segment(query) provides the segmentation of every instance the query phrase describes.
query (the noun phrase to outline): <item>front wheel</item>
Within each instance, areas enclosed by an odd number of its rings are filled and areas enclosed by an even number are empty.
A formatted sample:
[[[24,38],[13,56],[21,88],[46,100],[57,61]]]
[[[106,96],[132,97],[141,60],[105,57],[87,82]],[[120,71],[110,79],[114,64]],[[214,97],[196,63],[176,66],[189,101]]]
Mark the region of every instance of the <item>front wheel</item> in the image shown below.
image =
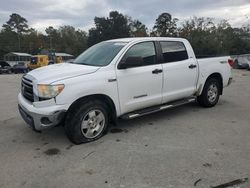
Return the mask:
[[[220,94],[220,85],[218,80],[214,78],[209,78],[211,79],[207,80],[204,87],[201,95],[197,97],[197,100],[200,105],[204,107],[211,107],[215,106],[218,102]]]
[[[65,130],[66,134],[70,140],[71,141],[76,144],[79,144],[93,141],[99,139],[106,132],[108,124],[108,117],[107,106],[103,103],[97,100],[89,101],[84,100],[70,109],[67,115],[65,122]]]

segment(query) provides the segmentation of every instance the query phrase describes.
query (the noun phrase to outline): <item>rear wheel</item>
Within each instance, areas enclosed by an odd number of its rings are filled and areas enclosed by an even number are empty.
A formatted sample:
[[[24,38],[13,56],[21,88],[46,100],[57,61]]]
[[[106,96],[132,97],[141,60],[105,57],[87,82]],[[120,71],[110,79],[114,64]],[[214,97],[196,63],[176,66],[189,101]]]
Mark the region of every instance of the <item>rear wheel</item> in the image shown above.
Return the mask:
[[[206,81],[206,82],[201,95],[199,96],[198,96],[197,100],[200,105],[204,107],[211,107],[215,106],[218,102],[220,94],[220,90],[221,90],[219,81],[215,78],[211,78]]]
[[[108,124],[108,119],[109,121],[108,114],[107,109],[108,109],[106,105],[100,101],[96,100],[90,101],[85,100],[80,102],[76,105],[72,107],[69,111],[66,118],[65,123],[65,130],[68,137],[73,143],[78,144],[89,142],[99,139],[106,132]]]

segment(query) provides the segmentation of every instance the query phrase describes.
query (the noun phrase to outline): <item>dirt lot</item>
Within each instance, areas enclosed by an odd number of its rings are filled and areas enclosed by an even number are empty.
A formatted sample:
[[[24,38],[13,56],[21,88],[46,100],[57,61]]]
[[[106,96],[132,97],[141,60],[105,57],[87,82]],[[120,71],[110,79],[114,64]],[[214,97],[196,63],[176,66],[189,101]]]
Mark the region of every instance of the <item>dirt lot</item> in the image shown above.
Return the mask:
[[[129,187],[138,188],[171,188],[212,187],[244,178],[250,178],[250,71],[240,70],[234,70],[234,81],[232,85],[224,90],[224,94],[216,107],[208,109],[201,108],[195,103],[128,121],[119,121],[119,126],[110,130],[109,134],[95,142],[76,146],[71,144],[66,137],[62,127],[58,127],[45,131],[41,134],[33,132],[23,121],[17,111],[17,95],[19,88],[21,75],[0,75],[0,187],[57,187],[108,188],[112,187],[119,188]],[[236,186],[250,188],[250,180]]]

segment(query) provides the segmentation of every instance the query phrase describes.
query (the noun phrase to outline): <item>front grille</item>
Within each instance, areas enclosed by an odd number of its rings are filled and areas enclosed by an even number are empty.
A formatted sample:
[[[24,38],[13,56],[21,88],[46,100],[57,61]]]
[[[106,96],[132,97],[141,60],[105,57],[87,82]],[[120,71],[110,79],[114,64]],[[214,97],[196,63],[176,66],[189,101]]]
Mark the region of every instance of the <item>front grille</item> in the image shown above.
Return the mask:
[[[28,101],[33,102],[34,102],[33,86],[32,81],[24,77],[22,78],[21,89],[22,94]]]

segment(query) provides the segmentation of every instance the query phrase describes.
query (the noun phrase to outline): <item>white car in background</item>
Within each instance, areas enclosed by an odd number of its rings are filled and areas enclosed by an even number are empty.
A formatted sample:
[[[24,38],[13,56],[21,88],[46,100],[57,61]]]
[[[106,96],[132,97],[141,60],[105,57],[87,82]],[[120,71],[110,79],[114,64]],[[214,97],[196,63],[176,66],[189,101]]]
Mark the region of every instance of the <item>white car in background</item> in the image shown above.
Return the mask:
[[[237,69],[246,69],[250,70],[250,54],[242,54],[244,55],[239,55],[231,56],[231,58],[232,58],[234,62],[234,66],[233,67]]]

